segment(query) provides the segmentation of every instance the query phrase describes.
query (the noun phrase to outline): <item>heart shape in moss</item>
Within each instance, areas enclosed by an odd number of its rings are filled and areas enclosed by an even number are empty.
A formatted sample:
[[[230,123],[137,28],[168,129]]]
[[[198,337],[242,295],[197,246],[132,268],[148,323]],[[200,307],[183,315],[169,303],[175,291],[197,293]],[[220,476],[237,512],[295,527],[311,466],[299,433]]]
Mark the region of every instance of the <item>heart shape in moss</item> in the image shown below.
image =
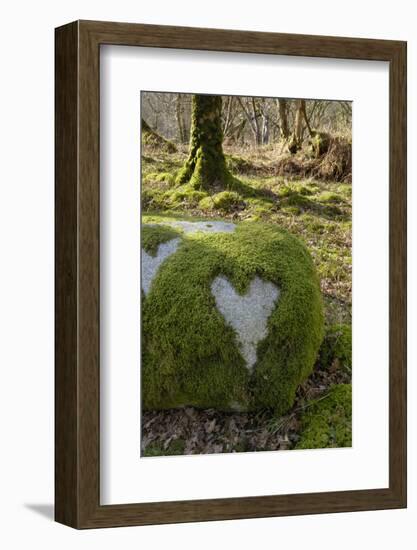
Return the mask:
[[[227,323],[235,330],[240,349],[250,372],[257,361],[257,344],[267,336],[267,321],[273,310],[280,294],[278,287],[272,283],[261,279],[256,275],[250,283],[248,291],[243,295],[238,294],[226,277],[216,276],[211,285],[211,290],[216,302],[217,307]]]

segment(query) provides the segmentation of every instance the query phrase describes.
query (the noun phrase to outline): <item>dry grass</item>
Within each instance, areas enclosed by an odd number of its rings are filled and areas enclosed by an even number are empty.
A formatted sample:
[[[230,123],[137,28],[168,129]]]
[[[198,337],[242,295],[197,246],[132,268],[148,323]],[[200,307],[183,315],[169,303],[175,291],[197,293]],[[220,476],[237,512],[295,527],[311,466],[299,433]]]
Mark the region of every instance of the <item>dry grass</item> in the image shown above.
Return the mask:
[[[235,163],[235,169],[240,173],[268,176],[281,176],[293,179],[311,179],[344,183],[352,183],[352,148],[351,141],[345,137],[339,136],[332,136],[327,152],[318,158],[314,157],[308,147],[293,155],[286,151],[285,144],[273,147],[268,146],[249,149],[233,147],[225,148],[233,158],[244,159],[247,162]]]

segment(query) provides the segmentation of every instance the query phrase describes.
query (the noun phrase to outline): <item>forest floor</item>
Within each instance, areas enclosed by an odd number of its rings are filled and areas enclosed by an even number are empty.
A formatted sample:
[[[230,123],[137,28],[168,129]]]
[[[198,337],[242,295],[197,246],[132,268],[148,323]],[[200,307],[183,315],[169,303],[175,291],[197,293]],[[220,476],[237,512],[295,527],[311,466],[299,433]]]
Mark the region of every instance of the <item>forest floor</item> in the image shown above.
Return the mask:
[[[209,197],[186,186],[173,186],[175,175],[187,157],[186,149],[171,154],[158,150],[144,150],[142,157],[142,212],[146,217],[147,222],[157,220],[160,215],[181,219],[212,219],[232,221],[261,221],[280,225],[304,241],[314,260],[320,279],[325,308],[326,325],[351,324],[352,258],[352,188],[350,183],[326,181],[312,177],[299,177],[300,170],[290,169],[309,162],[302,152],[292,158],[271,147],[244,150],[225,146],[225,151],[229,168],[236,179],[230,191],[223,191]],[[147,411],[142,414],[142,452],[144,456],[292,449],[297,445],[303,416],[314,400],[325,398],[330,388],[337,384],[350,384],[351,372],[337,361],[330,365],[321,365],[318,360],[315,370],[306,382],[299,388],[294,406],[284,417],[276,418],[268,411],[253,413],[221,413],[212,409],[203,411],[191,408],[163,411]],[[291,168],[283,175],[283,166]]]

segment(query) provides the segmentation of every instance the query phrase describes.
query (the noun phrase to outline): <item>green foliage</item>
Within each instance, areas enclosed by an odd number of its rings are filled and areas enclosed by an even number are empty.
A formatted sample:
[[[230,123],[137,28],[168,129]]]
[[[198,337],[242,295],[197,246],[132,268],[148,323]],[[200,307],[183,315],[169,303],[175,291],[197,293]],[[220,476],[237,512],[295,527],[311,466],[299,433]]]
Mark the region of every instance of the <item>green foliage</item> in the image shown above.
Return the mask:
[[[351,373],[352,365],[352,332],[351,325],[343,324],[338,324],[329,327],[326,331],[325,337],[321,346],[319,356],[319,362],[322,368],[329,368],[333,366],[339,366]]]
[[[161,267],[143,304],[142,316],[143,336],[142,386],[143,406],[147,409],[171,408],[183,405],[230,410],[238,406],[249,409],[271,407],[280,415],[292,406],[298,385],[311,373],[323,335],[323,309],[318,279],[310,256],[300,241],[277,226],[247,222],[238,225],[235,232],[207,234],[201,232],[183,235],[183,241],[176,253],[169,257]],[[279,285],[281,295],[268,321],[268,336],[258,345],[257,354],[258,359],[251,376],[238,349],[234,332],[216,308],[210,287],[212,280],[219,274],[225,275],[239,292],[244,294],[255,275]],[[152,245],[162,236],[159,229]],[[149,227],[149,233],[156,229]]]
[[[350,384],[339,384],[332,387],[328,393],[323,397],[309,402],[304,413],[301,418],[301,435],[296,447],[298,449],[309,449],[335,447],[350,447],[352,444],[352,388]]]

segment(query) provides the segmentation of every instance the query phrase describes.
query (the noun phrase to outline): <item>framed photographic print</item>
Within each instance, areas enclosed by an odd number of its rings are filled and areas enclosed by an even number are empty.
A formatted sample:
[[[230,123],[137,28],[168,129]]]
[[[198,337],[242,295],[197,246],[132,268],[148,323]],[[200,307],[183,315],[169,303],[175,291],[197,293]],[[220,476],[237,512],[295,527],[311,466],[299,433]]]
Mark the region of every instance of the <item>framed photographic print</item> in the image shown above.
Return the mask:
[[[405,42],[84,21],[76,21],[56,29],[56,520],[75,529],[396,508],[406,507],[406,46]]]

